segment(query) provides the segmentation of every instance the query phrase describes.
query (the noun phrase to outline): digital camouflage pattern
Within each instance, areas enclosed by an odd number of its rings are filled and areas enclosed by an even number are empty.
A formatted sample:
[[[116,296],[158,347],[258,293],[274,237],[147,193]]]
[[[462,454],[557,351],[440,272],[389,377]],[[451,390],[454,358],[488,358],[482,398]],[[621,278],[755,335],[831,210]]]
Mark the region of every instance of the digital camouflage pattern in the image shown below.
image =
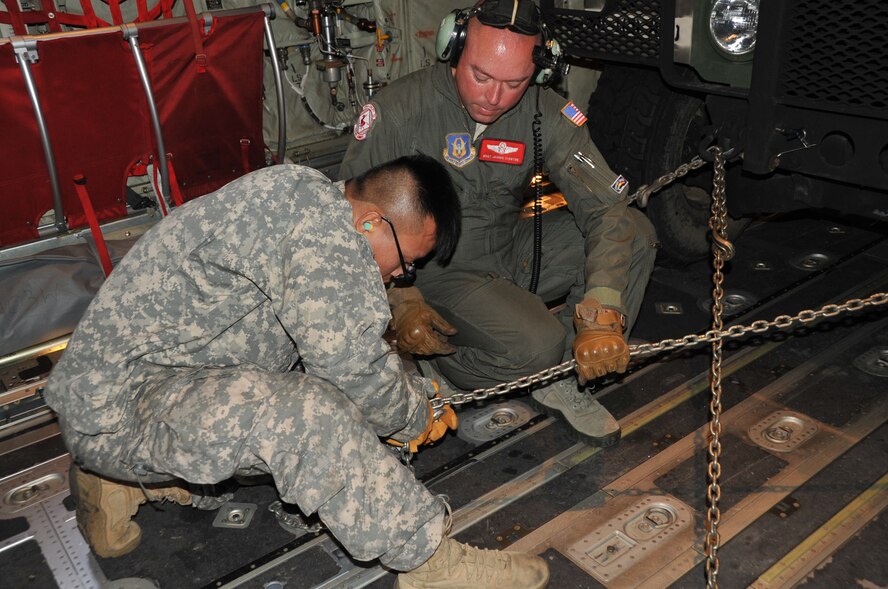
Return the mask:
[[[341,191],[318,171],[291,164],[259,170],[178,209],[144,235],[112,273],[86,312],[46,387],[47,402],[59,415],[65,442],[80,465],[107,477],[147,482],[179,477],[193,484],[215,484],[236,474],[272,473],[282,499],[309,513],[316,512],[356,559],[379,558],[394,569],[409,570],[431,556],[441,539],[443,507],[379,440],[379,435],[409,441],[425,429],[431,381],[403,372],[401,361],[382,338],[390,317],[382,280],[368,243],[354,228],[351,208]]]

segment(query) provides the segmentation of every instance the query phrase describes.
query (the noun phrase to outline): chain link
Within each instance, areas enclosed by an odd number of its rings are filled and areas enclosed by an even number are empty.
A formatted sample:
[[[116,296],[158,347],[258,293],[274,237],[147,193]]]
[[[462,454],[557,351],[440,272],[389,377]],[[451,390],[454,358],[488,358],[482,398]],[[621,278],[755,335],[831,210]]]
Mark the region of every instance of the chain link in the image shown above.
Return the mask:
[[[712,329],[702,334],[690,334],[678,339],[665,339],[655,343],[634,345],[630,347],[630,356],[635,357],[694,347],[706,343],[712,343],[718,340],[738,338],[751,333],[762,334],[774,329],[786,329],[801,324],[807,324],[822,318],[831,318],[841,314],[860,311],[867,307],[873,307],[888,304],[888,293],[878,292],[864,299],[854,298],[839,304],[827,304],[816,310],[803,310],[793,316],[781,315],[771,320],[757,320],[747,325],[735,325],[725,329]]]
[[[707,506],[705,529],[704,553],[706,557],[705,568],[708,589],[717,589],[719,568],[718,551],[720,544],[719,524],[721,515],[719,505],[721,491],[719,479],[721,472],[720,458],[721,448],[720,438],[722,429],[721,418],[723,339],[718,337],[712,344],[710,375],[710,412],[708,453],[709,461],[708,467]],[[714,154],[714,169],[710,223],[714,272],[713,278],[712,331],[723,331],[724,264],[734,256],[734,248],[727,238],[727,213],[724,170],[725,160],[721,148],[713,147],[709,149]]]
[[[653,343],[629,345],[630,357],[634,358],[691,348],[721,340],[739,338],[749,334],[763,334],[773,329],[787,329],[797,325],[810,323],[822,318],[831,318],[844,313],[857,312],[869,307],[876,307],[888,304],[888,293],[877,292],[864,299],[856,298],[850,299],[840,304],[827,304],[816,310],[804,310],[792,316],[780,315],[771,320],[756,320],[747,325],[736,325],[723,329],[711,329],[701,334],[689,334],[677,339],[669,338]],[[447,405],[457,406],[483,400],[502,395],[537,384],[547,383],[574,371],[576,361],[572,359],[534,374],[488,388],[482,388],[463,393],[457,393],[450,397],[433,399],[431,402],[433,409],[439,409]]]
[[[644,208],[647,206],[650,196],[692,171],[704,166],[706,163],[700,156],[696,156],[687,163],[681,165],[672,172],[667,173],[657,179],[649,185],[643,185],[634,193],[629,198],[629,203],[637,202],[639,207]]]

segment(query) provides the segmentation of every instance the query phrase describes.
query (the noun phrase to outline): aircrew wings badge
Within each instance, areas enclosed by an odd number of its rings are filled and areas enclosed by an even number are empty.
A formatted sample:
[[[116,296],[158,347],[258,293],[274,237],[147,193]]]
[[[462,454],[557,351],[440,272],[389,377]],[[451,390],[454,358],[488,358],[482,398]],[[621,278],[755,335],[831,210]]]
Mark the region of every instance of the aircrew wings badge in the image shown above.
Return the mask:
[[[581,126],[587,122],[587,118],[575,105],[572,101],[566,104],[561,110],[562,114],[569,120],[577,126]]]
[[[354,127],[353,134],[356,140],[364,140],[367,136],[377,117],[376,109],[372,103],[367,103],[363,108]]]
[[[456,167],[461,168],[475,159],[476,155],[476,151],[471,142],[471,138],[469,133],[451,133],[446,136],[446,142],[445,147],[442,153],[444,160]]]
[[[484,139],[481,144],[479,158],[479,160],[493,162],[515,165],[519,165],[523,163],[525,152],[525,144],[521,142],[495,139]]]

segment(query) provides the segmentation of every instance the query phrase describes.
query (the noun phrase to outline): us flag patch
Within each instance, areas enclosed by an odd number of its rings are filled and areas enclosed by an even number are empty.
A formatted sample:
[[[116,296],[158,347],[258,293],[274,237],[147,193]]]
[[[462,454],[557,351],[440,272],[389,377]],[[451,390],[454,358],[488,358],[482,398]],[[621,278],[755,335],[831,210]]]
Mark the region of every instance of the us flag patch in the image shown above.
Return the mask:
[[[572,100],[561,109],[562,114],[577,126],[581,126],[587,122],[587,118],[575,105]]]

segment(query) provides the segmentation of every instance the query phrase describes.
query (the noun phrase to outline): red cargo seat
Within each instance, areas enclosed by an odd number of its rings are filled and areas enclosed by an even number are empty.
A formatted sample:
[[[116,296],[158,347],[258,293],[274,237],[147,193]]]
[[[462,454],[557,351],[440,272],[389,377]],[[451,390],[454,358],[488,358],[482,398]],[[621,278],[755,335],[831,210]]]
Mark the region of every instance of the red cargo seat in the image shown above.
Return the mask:
[[[183,198],[189,199],[212,191],[250,170],[265,166],[265,148],[262,136],[262,79],[263,13],[259,8],[250,12],[215,13],[205,29],[203,17],[179,18],[136,27],[159,113],[166,151],[170,154]],[[147,102],[132,52],[120,29],[115,27],[82,33],[36,36],[38,60],[30,66],[54,154],[60,191],[69,228],[83,227],[88,220],[74,189],[73,177],[84,175],[91,205],[100,221],[125,215],[125,181],[137,160],[146,162],[157,150]],[[4,142],[13,149],[0,158],[0,193],[6,213],[0,217],[0,247],[38,238],[37,223],[53,206],[51,183],[34,113],[20,67],[9,44],[0,44],[0,128],[4,128]]]

